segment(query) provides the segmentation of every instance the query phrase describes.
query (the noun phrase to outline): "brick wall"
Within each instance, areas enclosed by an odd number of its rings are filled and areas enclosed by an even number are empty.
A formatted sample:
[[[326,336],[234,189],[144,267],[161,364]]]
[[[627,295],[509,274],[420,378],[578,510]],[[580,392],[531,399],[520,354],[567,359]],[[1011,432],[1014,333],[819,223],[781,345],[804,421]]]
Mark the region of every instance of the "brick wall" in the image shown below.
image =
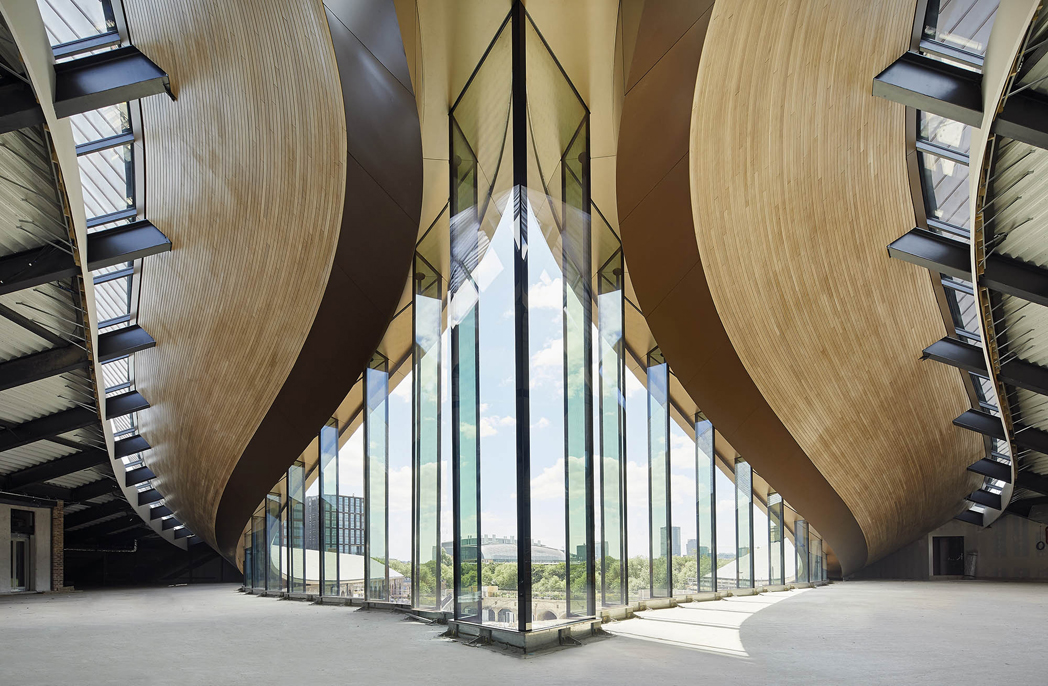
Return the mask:
[[[52,510],[51,549],[52,568],[51,577],[51,591],[61,591],[64,587],[64,504],[61,500]]]

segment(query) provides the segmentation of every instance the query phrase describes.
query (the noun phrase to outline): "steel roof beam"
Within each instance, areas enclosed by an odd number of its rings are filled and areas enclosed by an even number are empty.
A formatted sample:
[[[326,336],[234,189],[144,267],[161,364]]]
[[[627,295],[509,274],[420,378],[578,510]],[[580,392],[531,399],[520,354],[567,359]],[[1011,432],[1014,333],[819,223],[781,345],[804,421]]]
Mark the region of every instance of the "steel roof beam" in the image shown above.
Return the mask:
[[[6,390],[88,366],[87,352],[77,346],[69,345],[17,358],[0,364],[0,391]]]
[[[976,410],[969,410],[952,421],[954,425],[1001,440],[1005,440],[1003,425],[1000,418],[991,414]],[[1014,426],[1013,439],[1016,445],[1048,455],[1048,432],[1016,422]]]
[[[970,282],[972,278],[971,262],[968,244],[922,229],[916,228],[889,244],[888,251],[890,256],[947,275]]]
[[[94,449],[87,450],[57,458],[48,462],[22,469],[0,478],[0,486],[6,489],[19,489],[29,485],[52,480],[109,462],[109,456],[105,451]]]
[[[55,64],[55,113],[60,118],[83,113],[165,92],[171,95],[169,76],[134,46],[129,45],[62,63]]]
[[[973,492],[966,497],[971,502],[998,510],[1002,510],[1001,503],[1001,496],[981,489]]]
[[[136,435],[128,438],[117,440],[114,444],[114,458],[121,459],[149,449],[151,447],[141,435]]]
[[[163,498],[162,494],[154,488],[150,488],[150,489],[138,492],[138,505],[141,506],[148,505],[152,503],[157,502]]]
[[[106,517],[116,514],[131,513],[130,507],[126,501],[122,499],[116,499],[111,501],[90,507],[86,509],[70,514],[66,514],[64,518],[64,524],[66,529],[85,525]]]
[[[982,124],[982,109],[981,74],[914,52],[907,52],[874,78],[872,94],[920,110],[935,114],[975,127]]]
[[[93,271],[139,259],[148,256],[170,251],[172,247],[171,241],[149,221],[142,220],[89,234],[88,241],[88,270]]]
[[[98,335],[97,355],[99,362],[104,363],[113,361],[137,352],[151,348],[156,345],[156,341],[139,325],[133,325],[104,333]]]
[[[0,452],[8,450],[53,437],[78,429],[99,424],[99,418],[95,411],[80,407],[76,407],[33,420],[0,431]]]
[[[143,483],[151,479],[155,478],[155,474],[147,467],[140,467],[127,471],[125,474],[125,486],[129,487]]]
[[[983,526],[983,514],[971,510],[967,510],[955,516],[955,519],[980,526]]]
[[[116,481],[108,478],[102,478],[100,480],[72,489],[69,500],[74,501],[81,501],[91,499],[109,494],[120,494],[120,489]]]
[[[1048,103],[1027,91],[1007,98],[1003,110],[993,122],[994,133],[1043,149],[1048,149]]]
[[[1012,478],[1010,465],[994,460],[987,458],[983,458],[968,467],[968,471],[1009,483],[1011,483]]]
[[[20,129],[40,125],[45,121],[43,112],[32,89],[28,84],[18,81],[14,81],[0,88],[0,135]]]
[[[149,408],[149,402],[137,391],[128,391],[128,392],[106,398],[106,418],[110,420],[116,418]]]
[[[78,274],[78,269],[71,255],[55,246],[47,244],[42,246],[5,256],[0,258],[0,295],[5,295],[60,279],[70,278]]]
[[[174,514],[172,510],[165,505],[161,505],[150,509],[150,519],[151,521],[165,517]]]
[[[957,339],[946,337],[924,349],[924,357],[970,372],[989,377],[981,347]],[[1002,381],[1013,386],[1048,396],[1048,368],[1021,360],[1013,360],[1002,365],[999,376]]]

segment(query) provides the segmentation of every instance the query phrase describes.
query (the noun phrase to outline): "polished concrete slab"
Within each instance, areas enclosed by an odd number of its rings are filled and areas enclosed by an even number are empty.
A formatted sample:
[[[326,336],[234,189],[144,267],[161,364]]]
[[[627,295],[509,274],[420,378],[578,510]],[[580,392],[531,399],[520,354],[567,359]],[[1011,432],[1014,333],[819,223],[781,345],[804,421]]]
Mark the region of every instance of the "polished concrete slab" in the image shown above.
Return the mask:
[[[0,598],[0,684],[26,686],[37,684],[407,684],[679,684],[704,682],[752,684],[1043,684],[1048,682],[1048,584],[968,581],[916,582],[843,582],[822,588],[745,597],[644,612],[638,618],[607,625],[615,635],[524,659],[499,649],[470,647],[439,637],[441,629],[388,613],[243,595],[230,585],[118,590]]]

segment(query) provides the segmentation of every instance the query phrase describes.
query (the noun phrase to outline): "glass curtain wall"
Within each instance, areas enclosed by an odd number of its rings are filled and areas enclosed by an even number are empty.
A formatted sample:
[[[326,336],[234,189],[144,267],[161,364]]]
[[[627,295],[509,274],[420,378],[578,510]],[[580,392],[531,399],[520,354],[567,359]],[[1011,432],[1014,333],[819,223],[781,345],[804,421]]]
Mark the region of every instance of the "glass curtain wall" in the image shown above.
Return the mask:
[[[796,559],[796,573],[795,578],[797,583],[805,583],[810,581],[809,572],[808,547],[808,528],[806,520],[798,519],[794,524]]]
[[[751,528],[753,539],[752,549],[753,565],[753,585],[757,588],[770,585],[770,558],[769,554],[770,544],[770,525],[765,503],[760,502],[759,494],[754,492],[752,498],[752,505],[751,509],[752,517]],[[757,476],[755,471],[753,476]]]
[[[699,579],[699,586],[698,590],[708,592],[717,590],[716,500],[716,478],[715,433],[712,423],[700,412],[695,419],[696,478],[697,484],[696,501],[697,534],[696,549]]]
[[[520,3],[516,3],[449,115],[451,157],[449,321],[451,335],[452,448],[455,530],[453,543],[457,618],[525,631],[594,612],[593,419],[593,317],[588,112]],[[543,106],[529,110],[532,99]]]
[[[656,348],[647,354],[649,492],[649,504],[650,592],[650,598],[671,596],[672,584],[672,566],[669,561],[672,553],[672,536],[670,504],[669,443],[670,420],[669,413],[669,373],[668,366],[660,350]]]
[[[752,469],[748,462],[741,458],[736,458],[735,465],[736,544],[737,552],[736,560],[737,580],[737,588],[752,588],[754,579],[753,530],[752,495]]]
[[[288,561],[288,591],[294,593],[305,593],[305,585],[304,562],[305,556],[305,464],[300,458],[289,468],[286,476],[288,492],[288,544],[289,550]]]
[[[273,592],[285,590],[281,574],[281,550],[283,546],[283,534],[280,524],[281,494],[278,490],[267,494],[265,505],[265,513],[267,560],[266,566],[267,572],[266,587],[267,591]]]
[[[320,496],[318,502],[320,521],[321,580],[321,594],[328,596],[340,596],[339,571],[340,532],[339,521],[338,462],[338,426],[336,420],[330,420],[321,430],[319,436],[320,458],[319,468]]]
[[[600,542],[597,547],[600,557],[597,573],[601,594],[600,601],[603,606],[615,606],[627,603],[626,570],[626,522],[624,509],[626,496],[625,358],[624,323],[624,266],[621,244],[608,224],[601,219],[597,236],[601,245],[612,251],[610,256],[601,262],[596,274],[598,318],[598,358],[600,433],[600,482],[601,516]]]
[[[444,595],[441,560],[441,392],[442,279],[438,271],[420,254],[416,253],[414,274],[413,321],[414,340],[413,351],[413,414],[414,418],[413,507],[413,538],[415,545],[412,563],[412,605],[419,608],[437,610],[441,606]]]
[[[341,594],[346,597],[363,598],[365,585],[364,576],[365,517],[364,480],[364,432],[362,415],[350,421],[349,427],[356,425],[348,439],[344,441],[339,450],[338,465],[338,482],[340,506],[344,512],[345,524],[340,540],[339,586]]]
[[[249,589],[254,588],[253,578],[254,562],[253,555],[254,549],[252,543],[252,522],[250,519],[247,526],[243,537],[244,543],[244,562],[243,566],[244,576],[244,587]]]
[[[364,395],[365,399],[364,436],[365,451],[364,468],[366,513],[365,526],[365,557],[364,561],[365,598],[374,601],[389,601],[389,554],[387,542],[388,538],[388,479],[389,371],[387,358],[376,351],[364,375]]]
[[[264,500],[256,510],[252,518],[252,540],[253,562],[252,577],[253,587],[260,591],[265,590],[267,581],[267,573],[266,562],[267,558],[265,534],[266,530],[266,504]]]
[[[784,512],[782,496],[772,490],[768,497],[769,553],[770,570],[769,575],[769,585],[783,585],[785,581],[784,536],[783,520]]]
[[[694,443],[675,420],[670,423],[670,454],[671,518],[672,524],[669,542],[672,565],[672,595],[676,596],[694,593],[698,590],[697,543],[697,519],[696,515],[697,493],[695,450]]]

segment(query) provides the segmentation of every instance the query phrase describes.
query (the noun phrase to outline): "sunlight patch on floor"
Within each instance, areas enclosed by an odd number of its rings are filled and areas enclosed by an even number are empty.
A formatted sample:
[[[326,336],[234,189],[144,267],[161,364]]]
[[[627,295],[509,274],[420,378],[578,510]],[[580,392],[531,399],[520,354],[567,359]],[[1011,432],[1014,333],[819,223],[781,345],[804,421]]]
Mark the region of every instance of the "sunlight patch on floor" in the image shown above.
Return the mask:
[[[701,651],[742,658],[750,657],[741,643],[740,628],[747,619],[762,609],[812,589],[797,590],[767,593],[753,596],[732,597],[717,601],[685,603],[673,608],[636,612],[634,618],[625,621],[605,623],[602,627],[607,632],[618,636],[658,642]]]

